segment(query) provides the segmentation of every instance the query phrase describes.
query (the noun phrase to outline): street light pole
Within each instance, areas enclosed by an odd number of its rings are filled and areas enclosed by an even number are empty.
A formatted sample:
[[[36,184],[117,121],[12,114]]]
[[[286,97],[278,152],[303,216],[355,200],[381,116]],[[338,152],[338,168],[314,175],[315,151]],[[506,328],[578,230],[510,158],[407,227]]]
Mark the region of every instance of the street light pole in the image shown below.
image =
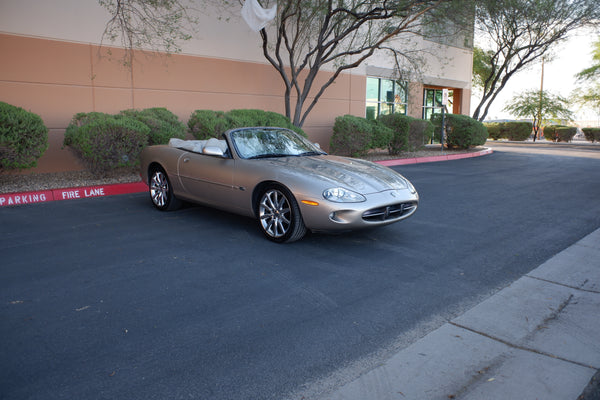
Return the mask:
[[[535,131],[534,136],[534,142],[535,142],[541,126],[542,122],[542,108],[543,96],[544,74],[544,57],[542,57],[542,60],[541,77],[539,106],[538,113],[538,129]]]

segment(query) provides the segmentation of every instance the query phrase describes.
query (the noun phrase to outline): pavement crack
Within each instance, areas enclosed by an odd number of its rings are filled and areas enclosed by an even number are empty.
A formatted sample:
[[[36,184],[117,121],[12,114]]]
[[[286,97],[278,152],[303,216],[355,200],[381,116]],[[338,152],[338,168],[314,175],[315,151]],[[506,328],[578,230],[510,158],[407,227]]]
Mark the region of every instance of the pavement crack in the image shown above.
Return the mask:
[[[500,338],[457,323],[449,320],[449,324],[454,326],[474,333],[495,341],[503,344],[511,348],[512,348],[533,353],[547,357],[556,359],[583,367],[592,369],[597,370],[599,366],[594,366],[583,363],[577,361],[571,360],[546,352],[532,348],[521,345],[515,344]],[[549,320],[553,318],[549,318]]]
[[[558,282],[542,278],[529,275],[525,275],[525,277],[545,282],[561,286],[580,291],[598,294],[600,294],[600,291],[596,290],[587,289],[580,287],[573,286]],[[586,284],[589,280],[587,278],[582,285]]]

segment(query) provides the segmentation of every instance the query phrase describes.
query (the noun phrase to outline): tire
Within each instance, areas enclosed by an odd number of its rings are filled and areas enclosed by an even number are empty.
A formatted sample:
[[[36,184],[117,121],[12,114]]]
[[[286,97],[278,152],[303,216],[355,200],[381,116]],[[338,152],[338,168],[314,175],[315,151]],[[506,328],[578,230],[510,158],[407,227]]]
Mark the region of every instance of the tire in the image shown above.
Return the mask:
[[[278,243],[292,242],[300,239],[305,235],[307,231],[302,218],[298,204],[294,197],[288,190],[281,186],[277,185],[270,185],[261,192],[257,206],[257,213],[261,230],[268,239]]]
[[[154,167],[151,171],[149,179],[149,194],[154,207],[161,211],[170,211],[178,209],[181,205],[181,201],[175,197],[170,180],[162,167]]]

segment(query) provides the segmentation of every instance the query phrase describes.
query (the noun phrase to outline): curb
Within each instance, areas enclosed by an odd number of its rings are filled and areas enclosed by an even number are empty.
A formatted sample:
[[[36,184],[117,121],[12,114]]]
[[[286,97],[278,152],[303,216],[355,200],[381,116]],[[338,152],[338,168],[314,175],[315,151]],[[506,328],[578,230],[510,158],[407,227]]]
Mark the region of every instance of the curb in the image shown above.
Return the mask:
[[[94,186],[52,189],[39,191],[35,191],[0,194],[0,207],[7,206],[13,206],[68,200],[126,194],[137,193],[148,191],[148,186],[142,181],[138,182],[119,184],[111,184]],[[377,163],[386,166],[393,166],[413,164],[435,162],[447,161],[477,157],[493,153],[493,149],[488,148],[478,152],[460,154],[435,156],[416,158],[374,161]]]
[[[375,161],[377,163],[386,166],[392,166],[413,164],[434,162],[449,161],[477,157],[493,153],[493,151],[491,148],[487,148],[481,151],[469,153],[446,155],[413,158]]]
[[[143,192],[147,190],[147,185],[141,181],[139,182],[120,184],[111,184],[95,186],[67,188],[5,194],[0,194],[0,207],[5,206],[11,206],[67,200],[125,194]]]

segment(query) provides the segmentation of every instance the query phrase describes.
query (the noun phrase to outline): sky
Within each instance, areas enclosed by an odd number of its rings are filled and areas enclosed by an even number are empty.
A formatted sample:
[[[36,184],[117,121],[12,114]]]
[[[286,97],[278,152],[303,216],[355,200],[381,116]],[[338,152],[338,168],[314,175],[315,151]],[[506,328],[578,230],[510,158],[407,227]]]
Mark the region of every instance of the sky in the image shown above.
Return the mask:
[[[592,43],[599,38],[599,34],[588,31],[580,31],[554,50],[555,56],[553,60],[544,64],[544,89],[568,98],[571,92],[576,86],[575,74],[592,65]],[[492,105],[486,119],[490,120],[497,119],[512,118],[511,114],[502,110],[510,101],[514,95],[527,90],[539,90],[541,82],[541,63],[531,65],[528,69],[519,72],[512,77]],[[598,111],[582,110],[573,104],[572,110],[576,115],[576,120],[586,120],[599,121]],[[480,99],[475,92],[471,99],[471,108],[473,111]]]

